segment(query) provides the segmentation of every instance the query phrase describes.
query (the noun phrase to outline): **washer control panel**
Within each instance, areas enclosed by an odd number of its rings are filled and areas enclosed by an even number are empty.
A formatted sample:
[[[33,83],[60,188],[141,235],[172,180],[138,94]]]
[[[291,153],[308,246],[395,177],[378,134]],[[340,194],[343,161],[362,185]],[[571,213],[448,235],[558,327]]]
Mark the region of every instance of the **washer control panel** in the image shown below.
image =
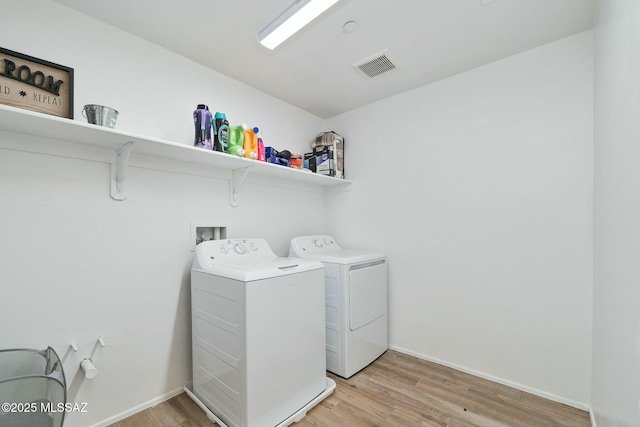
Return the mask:
[[[219,240],[219,252],[222,254],[232,254],[243,255],[248,254],[252,252],[258,252],[261,246],[251,239],[228,239],[226,240]]]
[[[196,246],[196,254],[200,265],[223,264],[234,264],[241,260],[246,261],[250,261],[264,259],[271,259],[276,256],[264,239],[255,239],[246,238],[242,239],[229,239],[205,241]]]

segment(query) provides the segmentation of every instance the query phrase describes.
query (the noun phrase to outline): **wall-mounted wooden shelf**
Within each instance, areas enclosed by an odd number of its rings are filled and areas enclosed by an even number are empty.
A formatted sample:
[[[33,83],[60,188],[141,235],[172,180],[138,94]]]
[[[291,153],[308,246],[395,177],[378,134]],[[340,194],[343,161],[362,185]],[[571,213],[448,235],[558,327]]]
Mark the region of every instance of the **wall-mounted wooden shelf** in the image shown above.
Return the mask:
[[[237,206],[236,196],[248,174],[274,177],[314,185],[329,187],[344,187],[352,185],[352,181],[320,175],[314,173],[238,157],[223,153],[206,150],[188,145],[89,124],[77,121],[6,106],[0,104],[0,131],[8,132],[114,150],[114,159],[112,163],[111,196],[116,200],[126,200],[124,187],[129,156],[133,153],[165,159],[202,165],[230,172],[230,204]]]

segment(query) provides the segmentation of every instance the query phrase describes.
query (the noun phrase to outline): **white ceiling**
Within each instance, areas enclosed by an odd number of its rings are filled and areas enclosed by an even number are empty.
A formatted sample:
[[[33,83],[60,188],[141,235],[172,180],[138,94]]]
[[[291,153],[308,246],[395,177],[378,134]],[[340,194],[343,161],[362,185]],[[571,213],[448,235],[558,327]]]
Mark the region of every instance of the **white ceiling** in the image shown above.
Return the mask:
[[[88,1],[84,0],[55,0],[60,3],[146,39],[321,117],[328,118],[383,98],[424,85],[540,45],[592,28],[597,0],[342,0],[294,36],[272,51],[257,43],[257,34],[289,6],[294,0],[131,0]],[[365,78],[351,66],[354,62],[388,48],[401,65],[398,69],[374,79]],[[359,30],[354,33],[345,33],[342,26],[351,19],[359,22]]]

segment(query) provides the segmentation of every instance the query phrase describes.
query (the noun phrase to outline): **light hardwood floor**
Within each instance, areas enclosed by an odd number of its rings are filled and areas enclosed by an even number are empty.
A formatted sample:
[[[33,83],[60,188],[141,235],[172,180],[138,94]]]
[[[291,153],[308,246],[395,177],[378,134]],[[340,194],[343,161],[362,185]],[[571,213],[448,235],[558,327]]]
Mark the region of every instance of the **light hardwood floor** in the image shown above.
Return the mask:
[[[477,427],[590,427],[589,416],[586,412],[541,398],[528,393],[397,352],[389,350],[372,364],[348,380],[328,374],[338,384],[333,393],[314,408],[294,427],[384,426]],[[112,425],[111,427],[208,427],[216,425],[207,419],[203,411],[194,404],[188,396],[182,394],[165,402]]]

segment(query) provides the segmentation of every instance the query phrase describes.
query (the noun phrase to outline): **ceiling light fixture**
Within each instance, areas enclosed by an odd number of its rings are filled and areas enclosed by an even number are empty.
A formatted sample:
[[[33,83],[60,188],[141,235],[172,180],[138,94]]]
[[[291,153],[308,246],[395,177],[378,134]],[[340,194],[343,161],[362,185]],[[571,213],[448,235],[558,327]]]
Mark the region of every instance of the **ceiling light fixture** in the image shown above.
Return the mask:
[[[273,49],[340,0],[297,0],[275,20],[259,33],[258,39],[261,44],[270,49]]]

